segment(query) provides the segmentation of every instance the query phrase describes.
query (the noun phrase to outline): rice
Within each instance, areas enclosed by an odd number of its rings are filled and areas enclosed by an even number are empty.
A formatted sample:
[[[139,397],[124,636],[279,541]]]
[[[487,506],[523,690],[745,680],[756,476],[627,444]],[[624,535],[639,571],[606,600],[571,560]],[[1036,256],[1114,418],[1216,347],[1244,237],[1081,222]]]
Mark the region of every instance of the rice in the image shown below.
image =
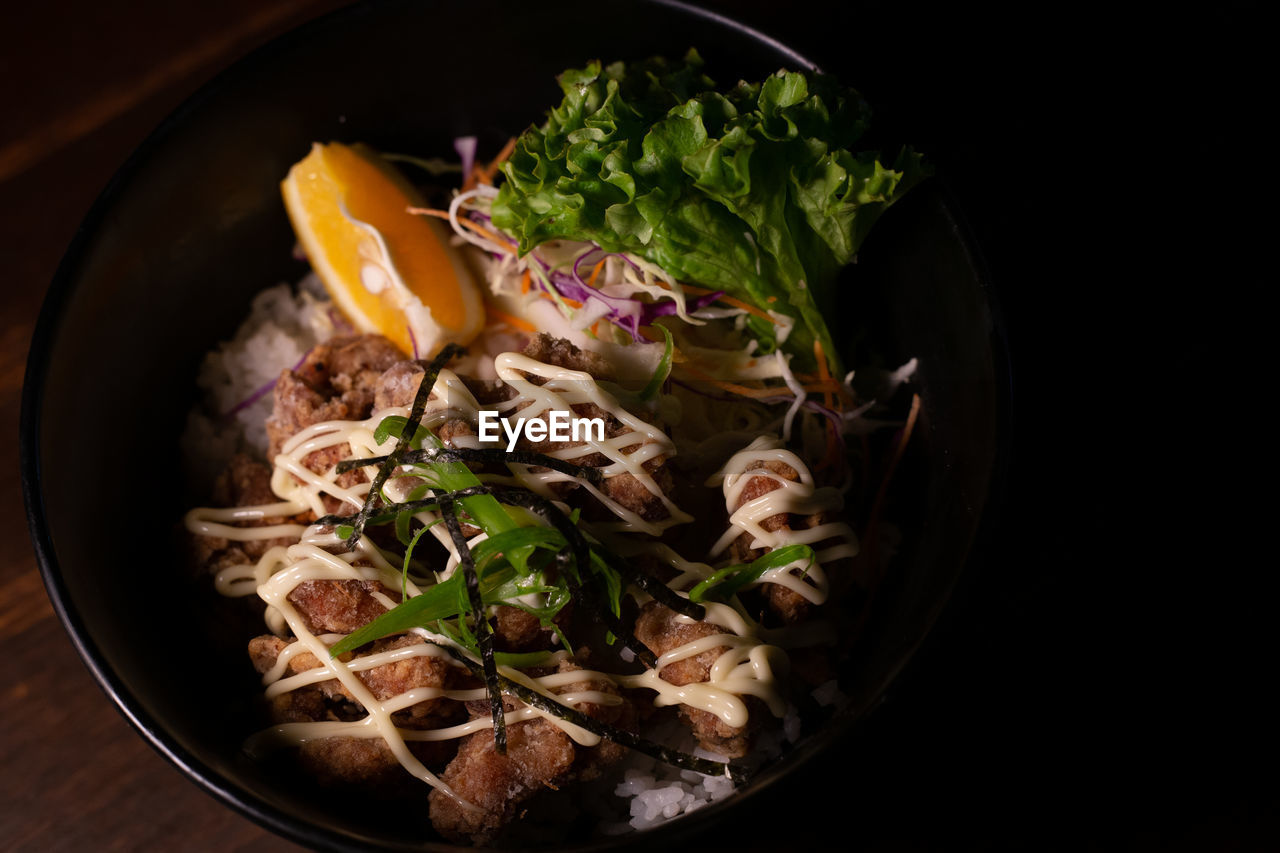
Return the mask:
[[[735,781],[725,776],[710,776],[669,766],[643,754],[633,753],[622,764],[622,778],[613,789],[614,797],[628,800],[629,821],[603,821],[599,829],[603,834],[612,835],[646,829],[690,813],[733,794],[736,789]],[[750,768],[778,759],[788,747],[799,741],[801,734],[801,717],[793,705],[788,708],[781,725],[768,724],[758,733],[751,755],[744,761]],[[652,739],[704,759],[723,762],[725,757],[699,747],[692,733],[673,715],[647,735]]]
[[[237,451],[246,450],[265,457],[268,445],[265,423],[273,408],[271,389],[283,369],[295,367],[312,347],[337,332],[331,305],[318,278],[312,272],[294,286],[283,283],[259,293],[253,301],[250,313],[233,337],[205,355],[196,379],[202,398],[189,415],[182,442],[183,457],[187,460],[189,478],[195,487],[207,489]]]
[[[734,792],[736,784],[728,777],[707,776],[691,771],[673,768],[648,758],[638,762],[630,762],[621,782],[612,791],[616,797],[630,800],[629,807],[630,820],[623,822],[606,823],[599,828],[604,834],[611,835],[650,828],[655,825],[695,811]],[[704,758],[723,760],[720,756],[701,750],[695,750],[694,754]]]
[[[196,379],[202,397],[188,419],[182,443],[191,483],[205,492],[238,450],[265,457],[268,445],[265,423],[273,408],[271,389],[284,369],[295,367],[316,344],[342,331],[335,323],[335,313],[317,277],[311,273],[294,286],[282,283],[257,295],[248,316],[230,340],[222,343],[206,355]],[[568,826],[581,809],[597,817],[599,831],[607,836],[642,830],[696,811],[733,794],[737,786],[728,776],[708,776],[670,766],[639,753],[633,753],[607,776],[616,785],[586,785],[577,801],[545,797],[530,806],[536,817],[508,828],[516,832],[537,830],[540,825]],[[747,764],[755,767],[778,758],[801,738],[802,719],[793,705],[779,724],[768,725],[759,734]],[[724,757],[700,748],[693,734],[672,714],[649,733],[652,739],[704,759],[722,762]],[[848,700],[833,680],[813,690],[812,696],[819,706],[840,706]],[[628,662],[635,658],[628,648],[620,654]]]

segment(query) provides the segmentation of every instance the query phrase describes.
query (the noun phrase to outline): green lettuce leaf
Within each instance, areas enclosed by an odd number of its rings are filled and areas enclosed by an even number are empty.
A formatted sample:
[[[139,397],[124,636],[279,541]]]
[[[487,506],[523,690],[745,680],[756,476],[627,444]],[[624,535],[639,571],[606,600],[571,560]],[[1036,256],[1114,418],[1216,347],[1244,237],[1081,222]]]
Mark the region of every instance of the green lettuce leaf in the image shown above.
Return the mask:
[[[683,281],[726,292],[759,307],[789,315],[797,321],[783,345],[802,367],[813,365],[813,340],[820,340],[835,369],[839,362],[823,316],[834,308],[836,275],[851,261],[876,218],[929,172],[917,153],[905,148],[887,167],[876,153],[851,150],[868,126],[870,110],[858,94],[815,72],[780,72],[760,83],[742,83],[721,94],[702,72],[702,59],[692,50],[681,62],[661,58],[568,70],[558,78],[564,97],[542,126],[526,129],[503,168],[505,179],[492,206],[493,223],[517,239],[522,254],[549,239],[592,241],[607,251],[634,253]],[[775,325],[753,316],[748,323],[766,353],[778,345]]]

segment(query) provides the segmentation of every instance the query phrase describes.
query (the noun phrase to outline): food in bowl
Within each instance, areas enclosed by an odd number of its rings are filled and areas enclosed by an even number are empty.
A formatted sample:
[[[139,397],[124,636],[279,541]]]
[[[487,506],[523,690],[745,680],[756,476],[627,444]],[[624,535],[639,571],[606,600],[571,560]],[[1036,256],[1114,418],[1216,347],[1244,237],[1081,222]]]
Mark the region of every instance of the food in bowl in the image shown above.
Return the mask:
[[[459,140],[461,186],[437,209],[391,163],[441,173],[440,163],[383,156],[363,146],[318,145],[283,179],[284,200],[314,274],[298,287],[266,291],[234,342],[212,355],[202,376],[224,418],[195,417],[187,438],[207,459],[213,446],[240,446],[217,479],[211,503],[186,515],[198,558],[223,594],[261,599],[269,632],[248,642],[274,724],[249,740],[251,750],[293,747],[307,772],[327,782],[378,789],[425,782],[433,827],[450,840],[490,843],[542,790],[601,776],[636,752],[650,764],[626,769],[615,790],[632,798],[631,820],[613,828],[644,827],[728,795],[782,738],[797,738],[796,693],[838,694],[831,664],[854,630],[822,618],[844,594],[875,585],[879,562],[861,546],[854,524],[875,524],[883,488],[914,422],[914,405],[882,464],[845,444],[893,414],[855,391],[827,324],[838,270],[852,261],[872,222],[926,173],[917,154],[905,149],[891,165],[851,148],[867,127],[866,104],[825,76],[792,71],[719,92],[692,51],[684,59],[589,65],[560,76],[564,100],[484,167],[475,162],[474,140]],[[846,512],[849,494],[867,494],[863,519]],[[911,364],[882,380],[890,392],[910,376]]]

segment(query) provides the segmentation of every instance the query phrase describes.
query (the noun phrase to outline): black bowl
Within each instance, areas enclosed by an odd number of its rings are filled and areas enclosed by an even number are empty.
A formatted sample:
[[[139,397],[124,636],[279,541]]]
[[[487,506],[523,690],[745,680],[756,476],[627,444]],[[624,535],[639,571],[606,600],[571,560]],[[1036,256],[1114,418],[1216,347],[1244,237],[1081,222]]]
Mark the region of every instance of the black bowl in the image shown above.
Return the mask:
[[[314,140],[365,141],[385,150],[447,153],[455,135],[477,134],[483,150],[493,150],[558,98],[553,75],[607,50],[606,59],[678,54],[697,45],[715,79],[761,78],[778,68],[815,64],[775,41],[723,17],[673,4],[567,2],[550,11],[540,3],[508,8],[477,49],[474,18],[465,3],[358,6],[313,23],[255,53],[210,84],[159,128],[112,181],[81,228],[50,289],[32,344],[22,411],[22,475],[32,534],[50,597],[80,653],[105,691],[153,746],[219,799],[281,834],[321,847],[378,846],[421,849],[431,834],[420,809],[359,809],[357,801],[312,789],[287,767],[247,758],[243,739],[263,723],[255,702],[259,687],[243,652],[252,628],[182,571],[173,533],[188,499],[179,479],[177,440],[195,396],[194,377],[201,354],[234,329],[256,291],[301,273],[289,252],[293,239],[279,198],[278,181]],[[641,837],[646,845],[688,836],[762,803],[761,793],[801,779],[815,754],[838,747],[855,720],[873,707],[928,633],[970,556],[1001,462],[1004,398],[1002,353],[981,268],[942,181],[934,180],[888,214],[876,228],[848,285],[836,336],[847,342],[861,328],[866,349],[889,363],[917,356],[923,405],[921,426],[895,508],[906,538],[843,687],[853,700],[829,725],[761,775],[747,791]]]

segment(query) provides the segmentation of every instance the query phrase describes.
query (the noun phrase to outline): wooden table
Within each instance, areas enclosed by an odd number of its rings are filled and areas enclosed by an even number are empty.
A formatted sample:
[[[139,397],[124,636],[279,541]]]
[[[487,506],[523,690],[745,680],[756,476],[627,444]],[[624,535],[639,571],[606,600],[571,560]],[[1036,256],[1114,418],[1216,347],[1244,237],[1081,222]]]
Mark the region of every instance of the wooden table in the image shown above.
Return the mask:
[[[1040,177],[1044,146],[1071,144],[1070,127],[1052,110],[1028,117],[1062,75],[1052,69],[1082,67],[1055,59],[1051,42],[1005,43],[994,20],[973,22],[971,9],[953,22],[933,25],[929,44],[944,81],[960,74],[955,93],[941,87],[939,104],[955,99],[963,163],[995,150],[1011,181],[977,184],[995,213],[981,237],[997,283],[1035,284],[1001,292],[1024,382],[1018,495],[1002,533],[1005,551],[1019,557],[1004,574],[990,572],[967,585],[968,625],[930,640],[933,678],[900,688],[883,752],[895,759],[911,748],[912,762],[882,761],[875,803],[856,802],[849,813],[864,849],[914,849],[979,844],[1036,848],[1077,836],[1110,846],[1273,846],[1280,837],[1280,809],[1274,783],[1257,788],[1202,757],[1211,774],[1186,769],[1184,731],[1172,754],[1148,734],[1145,754],[1132,743],[1166,708],[1139,713],[1147,701],[1090,687],[1106,713],[1072,715],[1071,685],[1093,684],[1118,647],[1095,639],[1104,656],[1078,647],[1080,609],[1059,620],[1082,573],[1110,581],[1127,567],[1039,525],[1043,504],[1027,499],[1046,470],[1031,464],[1037,443],[1096,465],[1078,434],[1062,435],[1043,425],[1061,422],[1053,389],[1076,386],[1059,353],[1077,350],[1093,306],[1071,302],[1080,280],[1049,288],[1037,244],[1072,196],[1041,189],[1042,204],[1027,193],[1023,177]],[[68,0],[6,8],[0,47],[0,431],[15,448],[26,353],[43,294],[78,224],[109,177],[153,127],[199,85],[248,50],[303,21],[341,5],[340,0],[206,0],[196,3],[138,0],[127,5]],[[33,850],[162,849],[297,850],[207,796],[151,750],[114,709],[84,669],[48,603],[27,538],[15,453],[0,454],[0,512],[10,525],[0,576],[0,848]],[[1054,262],[1087,249],[1075,236],[1094,211],[1059,230],[1068,242],[1049,245]],[[1091,504],[1096,528],[1133,529],[1133,514]],[[784,820],[755,838],[780,850],[800,840]],[[724,10],[750,9],[766,27],[768,0],[710,0]],[[1217,566],[1207,550],[1187,556],[1181,549],[1160,566]],[[1038,495],[1066,508],[1096,495],[1088,484],[1073,492]],[[1179,390],[1215,387],[1216,379],[1192,383],[1181,370],[1195,367],[1185,352],[1175,375]],[[1090,340],[1109,376],[1125,360]],[[882,813],[878,838],[865,836],[867,811]],[[1104,287],[1113,315],[1126,281]],[[1232,531],[1236,524],[1209,525],[1197,514],[1196,529]],[[887,16],[894,5],[870,0],[864,5]],[[1176,494],[1211,494],[1181,482]],[[1200,730],[1231,733],[1236,726],[1214,728],[1197,719]],[[1129,670],[1114,683],[1133,692]],[[955,696],[982,697],[958,706]]]
[[[344,5],[343,0],[227,0],[195,3],[137,0],[125,11],[113,4],[75,0],[58,4],[31,3],[6,13],[0,63],[0,278],[0,434],[7,436],[14,451],[0,455],[0,512],[12,522],[11,548],[0,563],[0,691],[0,847],[7,849],[162,849],[299,850],[212,799],[151,750],[120,716],[84,668],[49,604],[27,536],[15,447],[27,350],[44,293],[81,219],[114,172],[149,132],[202,83],[255,47],[305,21]]]
[[[194,15],[189,4],[144,0],[123,7],[104,3],[24,4],[19,12],[7,7],[0,66],[4,113],[0,120],[0,289],[0,430],[13,450],[0,455],[0,510],[13,526],[12,543],[0,565],[0,691],[0,848],[41,850],[160,849],[285,850],[296,848],[211,799],[147,746],[116,711],[82,665],[47,600],[25,529],[15,441],[27,350],[43,294],[76,227],[105,183],[149,131],[199,85],[245,52],[293,26],[341,4],[335,0],[225,0]]]

